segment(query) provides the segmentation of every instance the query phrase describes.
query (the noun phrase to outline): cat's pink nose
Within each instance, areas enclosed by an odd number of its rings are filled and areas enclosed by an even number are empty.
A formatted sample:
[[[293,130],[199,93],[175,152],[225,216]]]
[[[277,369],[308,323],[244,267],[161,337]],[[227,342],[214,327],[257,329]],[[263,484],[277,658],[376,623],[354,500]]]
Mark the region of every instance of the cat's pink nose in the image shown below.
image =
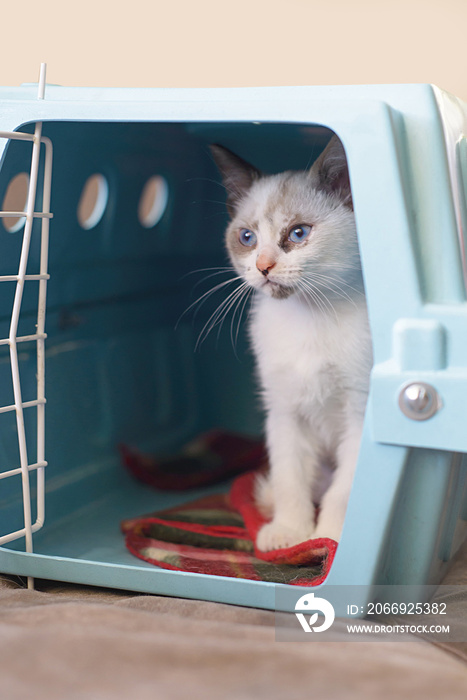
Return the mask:
[[[260,253],[257,258],[256,262],[256,266],[259,271],[265,276],[267,276],[272,268],[276,265],[276,261],[268,254]]]

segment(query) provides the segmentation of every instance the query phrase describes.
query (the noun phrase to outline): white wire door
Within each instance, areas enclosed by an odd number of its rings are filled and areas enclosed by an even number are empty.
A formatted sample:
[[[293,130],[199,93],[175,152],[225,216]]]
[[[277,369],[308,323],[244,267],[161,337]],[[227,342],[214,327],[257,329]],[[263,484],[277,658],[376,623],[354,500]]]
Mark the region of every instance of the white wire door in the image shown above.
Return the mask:
[[[33,134],[17,132],[0,132],[0,138],[30,142],[32,146],[27,203],[24,211],[0,211],[0,217],[10,219],[16,218],[25,220],[18,270],[14,274],[0,276],[0,295],[4,284],[15,284],[15,289],[12,313],[8,337],[0,339],[0,345],[8,345],[14,401],[13,405],[0,405],[0,413],[15,412],[20,463],[20,468],[8,469],[7,465],[0,464],[0,480],[20,475],[22,483],[24,526],[12,532],[0,533],[0,546],[24,536],[27,552],[33,552],[32,535],[43,526],[45,515],[45,487],[44,470],[47,465],[45,458],[45,328],[48,254],[50,203],[52,164],[52,142],[42,135],[42,123],[37,121]],[[37,390],[35,399],[23,402],[18,353],[18,344],[35,344],[37,359]],[[38,295],[36,333],[29,335],[17,335],[24,290],[27,283],[35,283],[39,285]],[[26,274],[30,247],[33,223],[36,218],[41,219],[40,242],[40,270],[34,274]],[[37,431],[35,451],[37,461],[30,463],[28,457],[28,448],[24,414],[25,410],[35,410],[37,415]],[[36,517],[32,523],[30,472],[37,470],[37,494]],[[41,211],[35,211],[40,166],[43,162],[43,186]],[[38,98],[43,100],[45,85],[45,66],[42,66]],[[41,149],[46,150],[41,160]]]

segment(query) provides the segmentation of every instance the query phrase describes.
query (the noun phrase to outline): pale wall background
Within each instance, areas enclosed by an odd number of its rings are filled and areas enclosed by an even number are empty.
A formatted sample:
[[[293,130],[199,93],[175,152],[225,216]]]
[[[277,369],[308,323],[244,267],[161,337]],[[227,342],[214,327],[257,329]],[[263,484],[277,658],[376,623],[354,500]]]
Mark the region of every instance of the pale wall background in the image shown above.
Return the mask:
[[[37,81],[39,62],[48,62],[48,82],[74,86],[166,87],[171,86],[247,86],[274,85],[432,82],[467,100],[467,0],[197,0],[74,0],[13,1],[1,0],[0,84],[11,85]]]

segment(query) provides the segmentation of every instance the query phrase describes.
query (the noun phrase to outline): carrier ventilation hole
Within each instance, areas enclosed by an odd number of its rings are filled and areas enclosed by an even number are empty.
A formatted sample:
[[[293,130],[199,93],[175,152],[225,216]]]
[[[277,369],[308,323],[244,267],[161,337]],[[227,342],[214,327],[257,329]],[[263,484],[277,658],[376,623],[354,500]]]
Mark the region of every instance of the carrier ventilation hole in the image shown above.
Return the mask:
[[[141,225],[146,228],[152,228],[161,220],[166,208],[168,200],[168,185],[166,179],[158,174],[149,178],[145,184],[140,197],[138,208],[138,218]]]
[[[109,188],[106,178],[101,174],[95,173],[88,178],[84,185],[79,202],[77,212],[78,221],[81,227],[87,230],[94,228],[101,220],[108,202]]]
[[[26,211],[29,185],[29,175],[25,172],[21,172],[14,176],[9,183],[3,200],[2,211],[12,211],[17,212]],[[3,219],[3,225],[7,232],[12,233],[19,231],[24,225],[25,221],[25,217],[7,217]]]

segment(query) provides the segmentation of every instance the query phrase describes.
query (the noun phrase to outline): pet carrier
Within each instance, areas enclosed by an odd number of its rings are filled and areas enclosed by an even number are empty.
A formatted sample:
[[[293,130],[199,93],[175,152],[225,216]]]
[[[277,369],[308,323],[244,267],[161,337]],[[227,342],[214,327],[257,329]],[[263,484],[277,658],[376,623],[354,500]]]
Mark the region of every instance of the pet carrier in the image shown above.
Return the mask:
[[[226,265],[223,238],[226,219],[223,190],[209,152],[209,143],[221,143],[267,172],[306,168],[322,150],[333,132],[341,138],[347,154],[375,355],[361,449],[341,542],[327,580],[318,587],[323,593],[329,584],[357,584],[369,588],[380,583],[422,585],[438,581],[465,535],[467,514],[467,429],[467,317],[464,242],[467,218],[467,108],[458,100],[430,85],[237,89],[83,89],[51,86],[33,85],[0,89],[0,206],[0,351],[1,401],[0,416],[0,572],[274,609],[276,584],[164,570],[138,560],[125,549],[120,520],[181,502],[193,494],[146,488],[123,471],[117,447],[122,442],[152,453],[173,453],[193,437],[216,427],[255,436],[261,433],[261,415],[256,404],[252,362],[242,325],[234,351],[229,330],[210,334],[198,349],[197,339],[210,312],[184,313],[194,299],[195,270]],[[218,486],[196,490],[196,496],[223,488]]]

